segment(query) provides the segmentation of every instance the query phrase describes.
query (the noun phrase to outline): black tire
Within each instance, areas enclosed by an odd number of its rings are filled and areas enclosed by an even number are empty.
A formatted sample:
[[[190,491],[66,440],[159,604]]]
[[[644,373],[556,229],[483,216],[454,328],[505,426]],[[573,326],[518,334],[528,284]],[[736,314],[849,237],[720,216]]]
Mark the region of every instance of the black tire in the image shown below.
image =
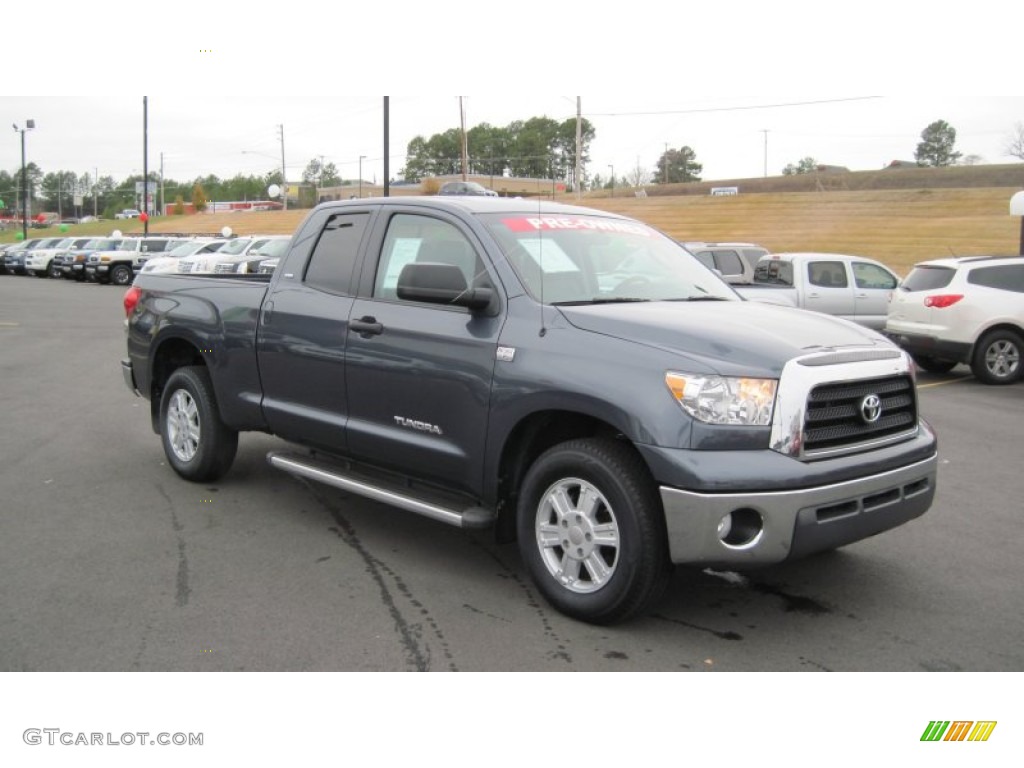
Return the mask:
[[[45,270],[32,270],[35,277],[42,278],[48,278],[49,274],[48,270],[44,271]]]
[[[230,469],[237,450],[238,433],[225,425],[220,418],[213,387],[207,369],[201,366],[177,368],[167,381],[160,403],[160,433],[165,454],[172,468],[185,479],[197,482],[209,482],[217,479]]]
[[[1020,380],[1022,373],[1022,364],[1021,357],[1024,345],[1020,335],[1010,330],[996,329],[985,334],[975,346],[972,357],[971,368],[976,378],[984,383],[994,385],[1005,385]]]
[[[537,588],[554,607],[570,617],[595,624],[608,624],[626,620],[646,610],[661,596],[671,573],[662,507],[654,483],[643,461],[630,446],[607,439],[590,438],[566,442],[549,449],[534,462],[524,477],[517,509],[517,536],[521,556]],[[563,513],[556,511],[551,499],[563,499]]]
[[[927,356],[915,355],[913,358],[914,362],[922,369],[928,372],[937,374],[946,373],[952,370],[958,364],[957,361],[941,360]]]
[[[123,264],[113,266],[109,273],[109,283],[119,286],[126,286],[131,284],[133,279],[133,273],[131,267]]]

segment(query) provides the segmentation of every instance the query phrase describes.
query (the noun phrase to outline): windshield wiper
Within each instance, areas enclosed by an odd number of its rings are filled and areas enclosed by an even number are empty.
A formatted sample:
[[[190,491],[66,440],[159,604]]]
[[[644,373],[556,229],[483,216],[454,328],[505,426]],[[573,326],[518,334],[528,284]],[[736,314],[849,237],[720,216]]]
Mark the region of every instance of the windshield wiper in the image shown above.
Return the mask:
[[[598,304],[624,303],[641,302],[650,302],[652,299],[633,297],[597,297],[590,299],[555,302],[551,302],[553,306],[574,306]]]
[[[679,298],[665,299],[666,301],[683,302],[712,301],[729,301],[731,300],[725,297],[705,295],[699,295],[697,296],[683,297]]]

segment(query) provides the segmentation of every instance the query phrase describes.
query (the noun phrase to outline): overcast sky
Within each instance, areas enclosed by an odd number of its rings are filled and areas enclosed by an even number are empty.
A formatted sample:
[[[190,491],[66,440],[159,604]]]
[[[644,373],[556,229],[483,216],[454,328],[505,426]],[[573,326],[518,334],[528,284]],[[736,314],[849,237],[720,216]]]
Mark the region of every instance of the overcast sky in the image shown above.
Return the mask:
[[[62,32],[50,27],[45,35],[4,36],[8,60],[31,61],[29,78],[7,78],[0,93],[0,111],[9,124],[35,119],[36,129],[26,135],[27,158],[48,172],[62,169],[125,178],[143,166],[143,96],[148,97],[148,165],[178,181],[205,175],[261,174],[280,167],[279,124],[284,126],[285,163],[293,180],[314,156],[335,163],[344,178],[358,178],[360,155],[364,179],[383,181],[383,93],[390,95],[390,176],[398,177],[409,140],[459,127],[459,93],[464,95],[468,127],[545,116],[560,120],[574,116],[579,94],[584,115],[596,128],[588,173],[624,175],[637,166],[651,171],[666,148],[692,147],[707,180],[774,175],[805,157],[855,170],[879,169],[894,159],[911,160],[923,129],[935,120],[945,120],[957,130],[956,150],[989,163],[1017,162],[1004,151],[1015,124],[1024,121],[1024,87],[1015,53],[1024,13],[1018,5],[979,0],[944,16],[934,3],[864,1],[838,12],[829,4],[785,0],[770,4],[739,1],[704,8],[636,0],[612,16],[583,13],[580,7],[524,0],[498,21],[486,18],[480,4],[448,0],[413,20],[407,6],[350,10],[302,1],[233,13],[215,4],[182,0],[169,9],[143,10],[136,3],[108,2],[70,13]],[[20,166],[19,136],[12,130],[0,145],[0,167],[12,171]]]

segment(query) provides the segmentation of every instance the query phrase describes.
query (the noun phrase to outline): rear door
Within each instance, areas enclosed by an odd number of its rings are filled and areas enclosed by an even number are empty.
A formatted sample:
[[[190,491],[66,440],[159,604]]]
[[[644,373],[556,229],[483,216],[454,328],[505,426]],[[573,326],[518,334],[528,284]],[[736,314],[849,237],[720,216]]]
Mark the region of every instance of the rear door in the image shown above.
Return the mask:
[[[348,398],[345,377],[349,317],[351,312],[361,244],[375,212],[374,207],[317,211],[303,228],[281,266],[281,270],[265,300],[258,321],[258,356],[263,392],[262,406],[269,426],[278,435],[330,451],[345,452],[347,445]]]
[[[878,330],[884,328],[892,295],[898,284],[898,277],[883,266],[870,262],[852,261],[851,265],[855,286],[854,299],[856,322]]]
[[[846,262],[840,259],[807,259],[803,268],[805,308],[812,310],[853,320],[855,315],[853,287]]]
[[[461,307],[419,303],[397,298],[396,286],[402,267],[411,262],[440,262],[459,266],[469,287],[497,286],[477,239],[460,220],[443,213],[396,209],[379,218],[368,254],[358,297],[354,300],[348,332],[346,380],[349,406],[348,438],[350,451],[356,458],[418,474],[421,478],[476,494],[480,491],[492,376],[503,312],[475,313]]]

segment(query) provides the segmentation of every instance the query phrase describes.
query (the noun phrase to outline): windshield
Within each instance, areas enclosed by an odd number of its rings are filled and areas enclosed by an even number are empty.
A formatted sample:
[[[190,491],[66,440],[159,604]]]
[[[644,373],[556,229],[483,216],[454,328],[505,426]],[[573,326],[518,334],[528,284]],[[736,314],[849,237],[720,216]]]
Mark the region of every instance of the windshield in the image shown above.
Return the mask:
[[[258,246],[252,251],[250,255],[257,255],[263,257],[279,257],[283,255],[290,242],[290,238],[283,238],[279,239],[270,240],[263,244]]]
[[[637,221],[574,213],[567,215],[482,214],[481,218],[498,242],[507,259],[532,297],[547,304],[581,304],[632,301],[697,300],[739,300],[735,293],[718,277],[680,245],[657,231]]]
[[[189,240],[164,253],[167,257],[176,258],[191,255],[207,244],[208,241],[201,241]]]
[[[242,253],[253,240],[250,238],[240,238],[231,241],[219,250],[220,254],[233,255]]]
[[[118,247],[118,251],[131,251],[138,250],[139,246],[139,241],[135,239],[125,239]]]

